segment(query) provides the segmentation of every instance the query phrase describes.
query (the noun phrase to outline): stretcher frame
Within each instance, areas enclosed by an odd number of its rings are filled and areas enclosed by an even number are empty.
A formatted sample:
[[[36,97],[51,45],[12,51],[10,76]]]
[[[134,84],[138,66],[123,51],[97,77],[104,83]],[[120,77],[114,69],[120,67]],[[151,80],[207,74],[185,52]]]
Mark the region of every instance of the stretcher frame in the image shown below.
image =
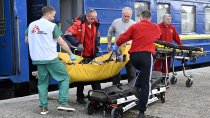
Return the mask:
[[[91,90],[88,92],[88,96],[89,102],[86,107],[87,111],[88,114],[91,115],[95,112],[100,109],[103,110],[103,115],[106,116],[106,114],[109,110],[111,113],[111,118],[119,118],[123,117],[123,113],[129,110],[137,105],[139,100],[138,99],[135,95],[132,94],[130,95],[117,98],[111,101],[109,99],[109,95],[105,92],[103,90]],[[150,90],[148,104],[150,104],[159,100],[163,103],[165,102],[165,96],[166,86],[161,84],[160,83],[162,73],[158,72],[155,73],[159,73],[158,80],[156,81],[153,80],[156,85]],[[95,92],[96,93],[101,93],[105,95],[107,100],[106,101],[102,100],[97,100],[90,96]],[[118,86],[127,86],[125,85],[115,85]],[[158,75],[154,76],[152,77],[158,77],[156,76]],[[130,92],[133,90],[131,89],[129,92]],[[128,83],[128,84],[132,84],[133,83]],[[132,81],[134,83],[135,80]],[[111,87],[113,87],[112,85]],[[158,83],[155,83],[156,82]]]
[[[174,62],[175,64],[175,59],[179,61],[181,61],[183,74],[187,79],[186,81],[186,85],[187,87],[191,87],[193,84],[193,75],[187,75],[185,71],[186,71],[187,62],[189,61],[192,62],[196,62],[196,59],[201,56],[204,56],[208,53],[203,52],[203,49],[198,47],[186,46],[182,46],[174,45],[164,41],[156,41],[157,44],[163,45],[163,47],[161,48],[156,48],[157,53],[158,52],[161,52],[167,54],[169,55],[167,56],[171,56],[172,60],[172,76],[170,80],[171,85],[172,84],[176,84],[177,82],[177,74],[174,69],[175,67]],[[167,65],[167,57],[166,60],[166,71],[168,70]],[[168,75],[167,77],[169,77],[169,72]],[[169,83],[168,81],[167,83]]]

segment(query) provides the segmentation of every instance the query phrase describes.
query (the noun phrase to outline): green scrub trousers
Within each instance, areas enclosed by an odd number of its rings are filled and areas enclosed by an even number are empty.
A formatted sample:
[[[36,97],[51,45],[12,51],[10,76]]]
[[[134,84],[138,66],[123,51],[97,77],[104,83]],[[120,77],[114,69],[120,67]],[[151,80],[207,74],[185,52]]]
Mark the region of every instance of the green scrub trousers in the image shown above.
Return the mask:
[[[51,61],[41,61],[33,62],[33,64],[36,64],[38,69],[38,90],[39,94],[40,106],[42,108],[47,108],[48,106],[48,93],[49,79],[50,75],[58,82],[59,90],[59,96],[58,103],[64,105],[65,103],[66,105],[68,101],[69,91],[69,85],[70,77],[69,77],[64,65],[57,57],[56,59],[55,59]]]

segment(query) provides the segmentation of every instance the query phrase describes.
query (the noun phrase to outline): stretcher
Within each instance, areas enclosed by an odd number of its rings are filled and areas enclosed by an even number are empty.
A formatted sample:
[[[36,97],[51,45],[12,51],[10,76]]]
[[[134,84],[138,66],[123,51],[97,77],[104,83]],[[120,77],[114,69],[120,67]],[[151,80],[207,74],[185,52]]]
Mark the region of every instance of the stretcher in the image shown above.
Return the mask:
[[[123,85],[121,84],[108,87],[105,88],[101,90],[91,90],[88,92],[88,96],[89,102],[86,107],[87,111],[88,114],[91,115],[95,112],[100,111],[98,110],[103,110],[103,115],[106,116],[106,112],[111,111],[111,118],[121,118],[123,115],[123,113],[136,106],[137,105],[139,100],[136,97],[132,92],[133,84],[134,86],[135,79],[133,80],[127,84]],[[151,82],[151,87],[149,97],[148,104],[152,103],[158,100],[161,100],[164,104],[165,100],[165,94],[166,88],[164,85],[160,84],[162,73],[160,72],[154,71],[152,74],[152,78],[150,82]]]
[[[120,47],[121,51],[121,54],[119,55],[114,52],[110,52],[106,54],[96,58],[87,64],[81,63],[83,62],[83,58],[80,56],[76,55],[77,60],[74,61],[69,59],[71,58],[69,56],[67,53],[58,52],[58,58],[64,63],[68,74],[69,74],[71,83],[76,82],[87,82],[104,80],[114,76],[121,71],[121,70],[129,60],[129,56],[128,51],[130,49],[130,45],[125,45],[127,46],[122,46]]]
[[[158,59],[157,58],[162,60],[164,63],[165,61],[165,65],[166,71],[162,76],[162,81],[161,79],[162,83],[163,84],[167,86],[169,85],[169,80],[168,82],[169,78],[168,80],[169,76],[168,67],[168,62],[167,64],[168,57],[171,57],[171,50],[167,49],[164,48],[163,45],[156,45],[156,52],[154,58],[155,56],[154,60]]]
[[[185,67],[187,66],[187,62],[189,61],[192,62],[196,62],[196,59],[200,57],[201,56],[206,56],[207,53],[203,51],[203,48],[188,46],[181,46],[175,45],[162,41],[156,41],[156,51],[157,55],[166,55],[163,57],[171,57],[172,59],[172,76],[170,80],[171,84],[176,84],[177,82],[177,73],[175,72],[174,65],[175,60],[177,60],[181,61],[183,74],[187,79],[186,81],[186,85],[187,87],[191,87],[193,84],[193,76],[191,75],[187,75],[185,72]],[[167,73],[165,78],[169,78],[169,74]],[[166,62],[167,62],[167,58],[164,58]],[[167,67],[166,65],[166,69],[167,71]],[[167,79],[164,80],[167,81]]]

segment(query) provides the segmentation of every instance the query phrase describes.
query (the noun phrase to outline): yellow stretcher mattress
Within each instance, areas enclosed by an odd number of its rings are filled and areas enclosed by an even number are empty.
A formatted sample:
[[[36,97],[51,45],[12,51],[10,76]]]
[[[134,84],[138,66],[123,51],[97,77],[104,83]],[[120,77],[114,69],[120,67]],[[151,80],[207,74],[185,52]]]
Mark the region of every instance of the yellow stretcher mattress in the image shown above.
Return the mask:
[[[93,81],[104,80],[114,76],[115,75],[121,71],[121,70],[125,65],[128,62],[129,58],[128,50],[130,49],[130,45],[125,45],[127,46],[122,46],[120,47],[123,55],[126,55],[126,58],[124,62],[120,62],[112,61],[105,62],[103,61],[108,60],[112,53],[111,52],[109,53],[96,58],[91,62],[88,64],[82,64],[79,62],[83,59],[81,56],[77,56],[76,54],[77,60],[74,61],[70,60],[69,55],[66,53],[58,52],[58,56],[65,65],[68,74],[69,74],[71,83],[76,82],[88,82]]]

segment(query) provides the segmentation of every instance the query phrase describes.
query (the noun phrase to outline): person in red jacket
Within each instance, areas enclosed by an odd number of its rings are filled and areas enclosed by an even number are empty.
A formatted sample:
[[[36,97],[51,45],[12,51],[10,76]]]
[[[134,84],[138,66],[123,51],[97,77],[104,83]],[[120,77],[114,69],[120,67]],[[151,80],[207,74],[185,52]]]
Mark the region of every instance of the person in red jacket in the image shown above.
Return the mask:
[[[182,45],[182,43],[178,34],[175,28],[171,23],[171,15],[169,14],[165,14],[163,17],[163,22],[159,24],[159,28],[161,29],[161,33],[162,33],[159,40],[165,41],[171,43],[174,41],[179,45]],[[161,59],[156,59],[154,66],[154,70],[156,71],[160,71],[164,74],[168,74],[170,71],[171,58],[169,56],[167,59],[168,71],[168,73],[166,73],[166,61]],[[166,76],[167,78],[167,75]]]
[[[146,111],[147,101],[148,103],[149,89],[149,82],[151,78],[153,63],[153,55],[155,52],[154,42],[158,39],[160,38],[161,32],[158,26],[158,25],[155,24],[151,22],[151,15],[150,11],[146,10],[143,10],[141,14],[141,21],[129,27],[127,31],[119,36],[113,48],[113,51],[116,51],[118,47],[119,46],[131,39],[132,41],[131,47],[129,51],[130,55],[130,60],[136,69],[140,71],[140,73],[137,77],[135,84],[134,82],[133,92],[139,100],[138,104],[139,108],[139,113],[138,118],[144,118],[144,112]]]
[[[100,24],[97,18],[97,13],[94,9],[90,9],[87,13],[86,15],[82,15],[76,18],[73,24],[69,27],[65,33],[64,37],[72,44],[70,45],[76,46],[78,51],[80,52],[84,59],[84,63],[89,63],[95,56],[99,49],[98,47],[100,42],[100,38],[98,29]],[[84,89],[84,84],[82,83],[78,83],[77,92],[77,102],[81,104],[85,104],[84,95],[83,93]],[[101,89],[100,83],[98,82],[91,82],[92,87],[94,90]]]

